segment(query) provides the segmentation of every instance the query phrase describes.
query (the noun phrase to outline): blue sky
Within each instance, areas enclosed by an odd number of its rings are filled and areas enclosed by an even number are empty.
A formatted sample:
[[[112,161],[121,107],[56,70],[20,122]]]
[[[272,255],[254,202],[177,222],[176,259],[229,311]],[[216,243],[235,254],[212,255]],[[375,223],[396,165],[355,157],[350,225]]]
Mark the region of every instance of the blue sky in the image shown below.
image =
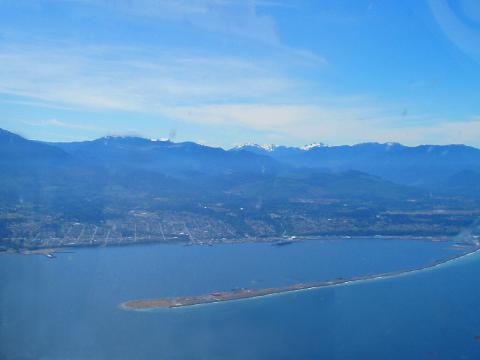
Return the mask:
[[[137,135],[154,138],[172,137],[178,141],[191,140],[211,145],[228,147],[247,142],[298,145],[316,142],[331,144],[348,144],[371,141],[404,143],[408,145],[458,143],[480,146],[480,3],[476,0],[358,0],[354,1],[338,0],[242,0],[0,0],[0,126],[30,138],[53,141],[92,139],[106,135]]]

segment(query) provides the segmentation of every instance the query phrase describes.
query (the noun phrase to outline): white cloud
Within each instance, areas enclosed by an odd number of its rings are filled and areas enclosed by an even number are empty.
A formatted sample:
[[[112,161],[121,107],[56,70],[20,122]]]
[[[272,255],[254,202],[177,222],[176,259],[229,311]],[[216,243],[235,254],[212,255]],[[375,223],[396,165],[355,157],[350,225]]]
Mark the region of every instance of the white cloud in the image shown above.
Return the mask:
[[[111,109],[131,111],[149,111],[153,106],[217,101],[252,100],[283,93],[298,86],[296,82],[269,64],[228,57],[214,57],[172,53],[142,52],[125,49],[88,47],[78,48],[58,48],[52,47],[47,50],[33,47],[0,47],[0,93],[26,97],[53,103],[97,109]]]
[[[434,143],[443,144],[460,143],[477,144],[480,137],[480,118],[463,121],[441,121],[425,123],[425,119],[418,117],[406,117],[402,115],[394,115],[386,109],[369,107],[353,101],[347,105],[343,101],[341,105],[325,104],[321,105],[269,104],[237,104],[168,108],[160,110],[167,116],[190,122],[222,127],[239,126],[259,131],[280,143],[299,144],[303,142],[324,141],[333,144],[352,144],[360,142],[399,142],[409,145],[415,145],[425,143]]]
[[[264,6],[276,5],[274,3],[260,2],[253,0],[232,1],[216,0],[171,0],[167,1],[155,0],[118,0],[114,1],[106,0],[84,0],[84,2],[106,7],[118,11],[124,12],[130,15],[178,21],[206,30],[245,37],[273,44],[280,42],[278,36],[274,20],[266,15],[262,15],[257,12],[257,4]]]
[[[106,10],[110,16],[117,14],[124,15],[130,20],[137,18],[152,19],[152,26],[155,22],[164,24],[168,23],[175,24],[183,28],[188,27],[198,29],[199,33],[211,32],[221,36],[220,41],[224,41],[226,37],[240,38],[268,47],[284,56],[288,56],[311,64],[320,65],[327,63],[325,57],[306,49],[292,47],[284,43],[280,37],[275,19],[262,9],[274,7],[286,7],[295,9],[295,1],[232,0],[27,0],[17,0],[14,5],[21,7],[45,9],[53,3],[60,3],[65,2],[82,4],[87,7],[86,15],[94,8]]]
[[[291,4],[285,3],[254,0],[172,0],[168,1],[156,0],[119,0],[115,1],[101,0],[84,0],[99,5],[107,6],[114,9],[136,15],[166,19],[206,30],[234,36],[248,38],[268,45],[293,57],[297,57],[309,62],[322,65],[328,62],[325,58],[306,49],[295,48],[288,46],[282,42],[279,36],[276,23],[273,17],[258,12],[258,7],[287,6],[291,7]]]
[[[56,119],[49,119],[45,120],[22,120],[21,122],[28,125],[39,127],[52,127],[72,129],[76,130],[80,130],[91,131],[99,133],[108,131],[108,129],[97,126],[88,125],[79,123],[68,122]]]

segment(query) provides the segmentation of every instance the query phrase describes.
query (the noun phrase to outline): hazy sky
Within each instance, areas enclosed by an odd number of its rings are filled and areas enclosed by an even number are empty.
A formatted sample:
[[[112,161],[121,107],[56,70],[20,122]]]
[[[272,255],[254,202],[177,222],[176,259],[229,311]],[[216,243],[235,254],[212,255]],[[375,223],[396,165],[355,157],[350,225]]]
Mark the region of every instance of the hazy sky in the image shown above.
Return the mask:
[[[476,0],[329,0],[163,0],[0,0],[0,127],[37,139],[63,141],[94,138],[109,134],[134,135],[156,138],[175,136],[177,141],[188,140],[227,147],[247,142],[299,145],[314,142],[340,144],[373,141],[396,141],[411,145],[422,143],[464,143],[480,146],[480,2]]]

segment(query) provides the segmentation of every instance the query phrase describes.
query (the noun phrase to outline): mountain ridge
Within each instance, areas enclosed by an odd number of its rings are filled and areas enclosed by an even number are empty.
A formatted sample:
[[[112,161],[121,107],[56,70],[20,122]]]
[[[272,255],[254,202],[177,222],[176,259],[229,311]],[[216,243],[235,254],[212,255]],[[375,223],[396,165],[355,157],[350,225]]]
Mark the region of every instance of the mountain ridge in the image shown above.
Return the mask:
[[[408,165],[412,163],[411,153],[402,154],[400,145],[367,144],[355,148],[345,147],[337,148],[314,146],[307,150],[276,147],[266,155],[243,150],[227,150],[189,142],[155,141],[137,137],[106,137],[90,141],[66,143],[49,143],[30,140],[3,130],[0,135],[0,245],[9,248],[34,248],[52,246],[91,246],[105,243],[130,244],[140,241],[168,241],[196,243],[219,241],[248,241],[252,239],[277,239],[286,236],[372,236],[376,235],[415,236],[443,236],[457,233],[477,217],[478,194],[472,193],[480,174],[474,166],[455,173],[453,177],[439,178],[434,191],[395,182],[371,172],[361,171],[348,164],[379,166],[391,173],[396,169],[390,157],[392,153],[400,159],[406,156]],[[420,164],[436,159],[439,172],[450,172],[452,162],[456,164],[463,158],[470,161],[470,150],[463,147],[453,146],[440,149],[421,147]],[[323,166],[341,159],[347,166]],[[386,147],[399,149],[401,157],[394,151],[377,151]],[[414,177],[422,173],[413,168]],[[306,154],[314,158],[301,158]]]
[[[163,168],[165,173],[180,173],[210,172],[211,176],[233,173],[274,173],[292,168],[308,168],[338,172],[353,170],[375,175],[398,184],[421,187],[430,190],[441,188],[447,188],[451,178],[466,171],[478,171],[480,167],[480,149],[463,144],[407,146],[393,142],[381,143],[369,142],[352,145],[329,146],[319,143],[301,147],[274,145],[264,146],[256,144],[248,144],[228,149],[199,144],[191,141],[175,142],[168,140],[155,140],[134,136],[107,136],[92,140],[69,142],[45,142],[26,139],[5,130],[0,130],[4,160],[15,150],[14,144],[27,144],[23,157],[27,160],[35,159],[41,154],[59,158],[63,161],[68,161],[67,157],[93,164],[122,163],[146,170]],[[462,189],[463,194],[468,189]]]

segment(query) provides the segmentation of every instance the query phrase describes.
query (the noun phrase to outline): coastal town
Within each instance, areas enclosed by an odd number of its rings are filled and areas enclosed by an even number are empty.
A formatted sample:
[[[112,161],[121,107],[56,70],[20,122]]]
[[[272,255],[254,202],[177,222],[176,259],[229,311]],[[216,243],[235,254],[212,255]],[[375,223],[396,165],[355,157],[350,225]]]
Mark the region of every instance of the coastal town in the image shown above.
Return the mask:
[[[67,221],[58,216],[39,214],[29,214],[20,210],[4,212],[0,211],[0,219],[9,234],[2,237],[0,249],[34,249],[85,246],[105,246],[147,243],[179,243],[187,245],[212,245],[216,243],[227,243],[261,241],[275,241],[292,237],[300,237],[304,239],[323,237],[345,238],[354,237],[392,237],[410,239],[435,239],[439,240],[451,238],[462,231],[468,223],[480,215],[479,210],[461,211],[453,210],[431,211],[382,211],[365,216],[365,210],[358,206],[351,206],[347,211],[342,205],[336,214],[332,208],[322,213],[295,212],[294,206],[284,210],[275,209],[261,216],[252,211],[222,207],[217,204],[209,209],[202,208],[198,211],[162,211],[132,210],[123,215],[96,222]]]

